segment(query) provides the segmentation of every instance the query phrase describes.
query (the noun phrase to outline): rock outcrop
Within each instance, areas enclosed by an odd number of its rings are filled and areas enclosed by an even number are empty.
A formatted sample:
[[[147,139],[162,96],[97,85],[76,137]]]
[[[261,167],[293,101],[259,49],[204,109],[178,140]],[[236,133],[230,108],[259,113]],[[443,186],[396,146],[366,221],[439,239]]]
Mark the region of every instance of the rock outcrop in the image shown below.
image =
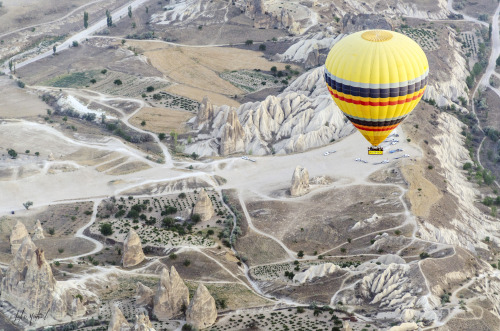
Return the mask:
[[[79,317],[85,315],[87,310],[84,304],[91,295],[93,301],[98,301],[97,297],[90,293],[84,293],[85,297],[77,290],[73,288],[65,289],[58,286],[53,276],[51,268],[45,258],[43,250],[37,248],[34,244],[29,236],[26,236],[9,266],[0,284],[1,300],[8,302],[17,309],[25,309],[25,315],[38,314],[42,312],[47,316],[57,320],[61,320],[68,315],[72,317]]]
[[[291,196],[301,196],[307,193],[309,189],[309,176],[308,171],[304,167],[298,166],[297,166],[293,174],[291,184],[290,192]]]
[[[414,322],[410,323],[402,323],[402,324],[398,326],[394,326],[389,329],[389,331],[410,331],[419,330],[419,326]]]
[[[117,304],[113,308],[111,320],[108,326],[108,331],[127,331],[131,330],[130,324],[128,323],[123,314]]]
[[[174,266],[172,266],[170,272],[165,268],[163,268],[157,290],[154,299],[154,307],[153,312],[159,320],[167,320],[182,314],[184,309],[186,309],[189,305],[189,290],[177,272]]]
[[[127,237],[124,242],[122,261],[123,267],[131,267],[136,265],[140,263],[144,260],[145,256],[143,252],[142,247],[141,240],[137,233],[131,228]]]
[[[139,314],[141,315],[136,315],[136,321],[133,328],[134,331],[156,331],[153,327],[152,323],[151,322],[149,319],[149,317],[143,314]]]
[[[45,237],[43,233],[43,229],[39,220],[37,220],[35,226],[34,235],[33,233],[32,240],[37,240],[44,239]]]
[[[141,305],[145,305],[152,306],[153,304],[154,291],[140,282],[137,283],[136,294],[136,304]]]
[[[219,155],[226,156],[235,153],[241,153],[245,152],[245,143],[244,145],[245,132],[244,132],[235,110],[233,108],[229,113],[227,118],[226,123],[223,127],[222,131]]]
[[[306,151],[311,148],[325,145],[332,141],[348,135],[355,131],[354,127],[345,118],[343,114],[334,103],[327,89],[324,79],[324,67],[319,67],[304,74],[298,78],[278,96],[268,96],[264,101],[242,104],[235,111],[244,133],[232,136],[237,138],[231,145],[235,146],[235,151],[239,151],[239,137],[243,140],[244,146],[243,150],[254,155],[283,154]],[[234,109],[228,106],[212,106],[207,100],[206,105],[201,105],[197,116],[189,121],[199,132],[192,143],[185,146],[185,153],[195,153],[202,156],[212,156],[219,155],[221,148],[221,144],[227,146],[222,138],[230,137],[226,131],[233,133],[240,132],[234,128],[226,129],[228,118]],[[231,152],[230,148],[224,147],[222,151]]]
[[[191,303],[188,308],[186,314],[186,322],[191,325],[199,329],[203,329],[209,327],[215,323],[217,316],[217,311],[215,301],[207,289],[203,284],[200,284],[197,289]]]
[[[29,236],[29,234],[24,224],[19,221],[17,221],[17,222],[12,230],[10,237],[10,242],[11,252],[14,256],[21,245],[25,237]]]
[[[333,273],[342,269],[340,267],[332,263],[326,263],[324,264],[311,266],[306,270],[302,272],[295,274],[293,278],[293,282],[296,283],[303,284],[316,278],[323,277]]]
[[[343,324],[343,331],[353,331],[352,327],[351,327],[349,322],[347,321],[346,320]]]
[[[371,29],[388,30],[393,30],[392,24],[383,15],[375,14],[356,14],[349,13],[344,15],[342,21],[343,33],[348,34],[359,31]]]
[[[201,217],[201,222],[206,221],[210,219],[214,214],[214,208],[210,198],[207,193],[205,189],[201,189],[200,193],[199,194],[198,199],[193,209],[193,214],[199,214]]]

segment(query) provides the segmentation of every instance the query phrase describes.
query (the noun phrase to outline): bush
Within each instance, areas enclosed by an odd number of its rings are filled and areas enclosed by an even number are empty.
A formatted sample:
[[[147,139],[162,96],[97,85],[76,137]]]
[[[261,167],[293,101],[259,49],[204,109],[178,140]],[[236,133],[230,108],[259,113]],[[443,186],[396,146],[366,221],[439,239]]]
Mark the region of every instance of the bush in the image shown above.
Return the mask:
[[[158,137],[160,140],[164,140],[166,137],[165,133],[160,133],[159,135],[158,133]]]
[[[423,253],[419,253],[421,254],[419,255],[421,259],[424,259],[429,257],[429,254],[425,252],[421,252]]]
[[[191,218],[191,221],[195,223],[199,223],[201,220],[201,215],[199,214],[193,214]]]
[[[114,84],[120,86],[118,85],[122,85],[122,81],[120,79],[116,79],[115,81],[114,79]]]
[[[102,235],[107,236],[111,235],[113,232],[112,227],[110,223],[104,223],[100,225],[100,231]]]
[[[248,45],[252,45],[253,44],[253,40],[246,40],[245,44]]]
[[[72,42],[72,46],[74,47],[78,47],[79,45],[78,40],[77,42],[76,40]]]
[[[190,265],[191,261],[189,259],[185,259],[183,263],[184,266],[188,267]]]
[[[156,89],[152,86],[148,86],[146,90],[148,92],[152,92]]]
[[[16,151],[12,149],[9,149],[8,151],[8,155],[13,159],[15,159],[17,156],[18,155]]]
[[[59,248],[58,251],[60,254],[64,252],[64,249],[63,248]]]
[[[472,163],[468,162],[466,162],[463,166],[463,170],[468,170],[472,168]]]
[[[261,51],[265,51],[266,49],[266,45],[264,44],[260,44],[259,47],[260,52]]]
[[[298,257],[301,258],[304,256],[304,253],[301,249],[297,254]]]
[[[173,260],[177,259],[177,255],[174,253],[173,253],[169,255],[169,257],[172,261]]]
[[[18,87],[23,88],[25,87],[25,83],[19,80],[17,82]]]

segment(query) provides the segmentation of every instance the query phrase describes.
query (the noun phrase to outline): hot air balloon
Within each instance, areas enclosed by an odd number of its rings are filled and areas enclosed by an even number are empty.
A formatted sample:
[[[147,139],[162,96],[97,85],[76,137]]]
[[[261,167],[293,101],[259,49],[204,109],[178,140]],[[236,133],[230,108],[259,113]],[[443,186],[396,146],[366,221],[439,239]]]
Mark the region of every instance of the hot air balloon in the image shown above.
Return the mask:
[[[419,102],[426,88],[429,69],[427,58],[424,52],[418,44],[406,36],[396,32],[384,30],[366,30],[354,33],[344,38],[334,45],[328,55],[325,65],[325,79],[332,98],[344,114],[360,132],[372,145],[369,149],[369,154],[382,154],[383,149],[377,147],[409,114]]]

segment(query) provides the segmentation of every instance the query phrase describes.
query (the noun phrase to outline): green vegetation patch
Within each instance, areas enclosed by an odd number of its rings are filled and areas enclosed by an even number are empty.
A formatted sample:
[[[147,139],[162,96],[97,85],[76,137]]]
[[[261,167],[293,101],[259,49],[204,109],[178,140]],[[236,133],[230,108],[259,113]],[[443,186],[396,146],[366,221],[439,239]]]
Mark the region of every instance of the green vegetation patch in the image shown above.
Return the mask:
[[[90,71],[82,72],[76,72],[59,76],[47,81],[42,83],[42,85],[45,85],[64,88],[77,87],[85,86],[91,84],[90,81],[98,77],[99,71],[95,70]]]

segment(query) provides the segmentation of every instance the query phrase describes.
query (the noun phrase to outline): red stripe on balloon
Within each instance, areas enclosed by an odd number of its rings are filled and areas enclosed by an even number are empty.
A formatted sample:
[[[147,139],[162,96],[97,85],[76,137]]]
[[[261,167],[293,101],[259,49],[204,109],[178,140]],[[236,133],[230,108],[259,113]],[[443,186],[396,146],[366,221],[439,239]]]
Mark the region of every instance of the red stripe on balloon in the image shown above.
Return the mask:
[[[330,94],[337,99],[338,99],[345,102],[357,105],[370,106],[387,106],[387,105],[391,106],[395,105],[402,104],[416,100],[422,96],[424,92],[424,91],[413,97],[404,99],[404,100],[393,101],[383,102],[378,102],[355,100],[347,98],[340,96],[329,89]]]

